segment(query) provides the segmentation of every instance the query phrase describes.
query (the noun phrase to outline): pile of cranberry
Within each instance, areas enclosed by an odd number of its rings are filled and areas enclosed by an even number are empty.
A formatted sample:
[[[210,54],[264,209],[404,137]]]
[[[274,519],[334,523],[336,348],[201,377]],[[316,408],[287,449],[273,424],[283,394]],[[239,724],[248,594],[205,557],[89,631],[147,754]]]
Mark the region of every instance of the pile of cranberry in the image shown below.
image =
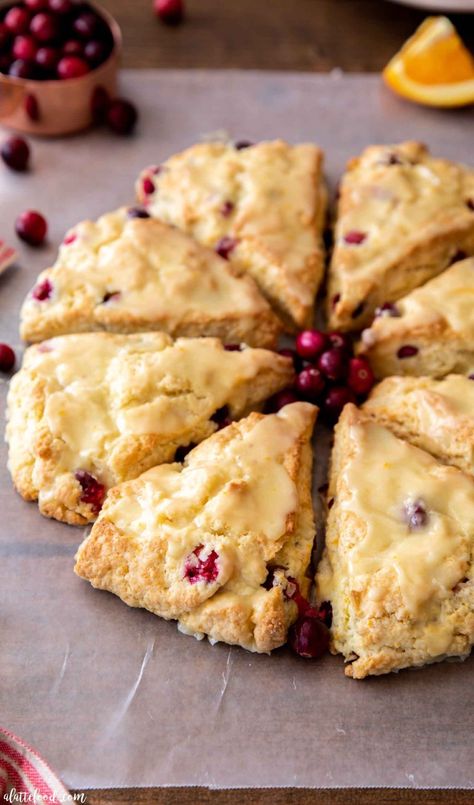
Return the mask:
[[[109,57],[114,43],[111,31],[105,20],[87,3],[76,0],[24,0],[0,10],[0,71],[14,77],[37,80],[66,79],[78,78],[99,66]]]
[[[345,404],[349,402],[361,402],[371,390],[375,382],[372,370],[367,360],[362,357],[354,357],[352,340],[348,335],[337,332],[324,333],[318,329],[303,330],[296,338],[295,349],[281,349],[279,353],[292,358],[297,374],[294,386],[279,393],[272,398],[269,404],[269,409],[275,411],[287,404],[301,399],[319,405],[322,419],[331,424],[336,422]]]

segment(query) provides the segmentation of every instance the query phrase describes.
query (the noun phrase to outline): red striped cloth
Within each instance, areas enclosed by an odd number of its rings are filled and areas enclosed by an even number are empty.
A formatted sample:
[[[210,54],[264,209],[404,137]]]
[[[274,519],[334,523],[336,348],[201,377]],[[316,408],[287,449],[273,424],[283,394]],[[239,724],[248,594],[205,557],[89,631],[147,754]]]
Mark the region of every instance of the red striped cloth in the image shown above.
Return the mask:
[[[36,751],[10,732],[0,727],[0,802],[58,803],[71,801],[71,796],[59,779],[44,760],[40,757]]]

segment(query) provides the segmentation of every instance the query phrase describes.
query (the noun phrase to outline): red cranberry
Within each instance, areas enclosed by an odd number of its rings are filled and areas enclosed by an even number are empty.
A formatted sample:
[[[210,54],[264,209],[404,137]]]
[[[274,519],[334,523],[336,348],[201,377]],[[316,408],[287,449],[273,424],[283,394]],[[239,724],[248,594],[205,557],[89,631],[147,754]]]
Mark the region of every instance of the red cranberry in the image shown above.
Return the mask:
[[[144,194],[148,196],[153,194],[155,190],[155,187],[153,182],[150,178],[146,177],[145,177],[142,183],[142,189]]]
[[[31,94],[26,95],[24,101],[24,106],[25,112],[29,118],[33,121],[38,121],[40,118],[40,114],[39,105],[35,95]]]
[[[232,213],[235,207],[235,206],[233,202],[228,200],[223,203],[220,208],[220,214],[224,217],[229,217]]]
[[[55,71],[59,58],[59,52],[54,48],[47,46],[38,49],[35,60],[37,64],[45,70],[51,72]]]
[[[34,13],[45,10],[48,6],[48,0],[24,0],[24,4],[30,11]]]
[[[324,376],[333,381],[339,380],[345,376],[347,372],[347,356],[345,350],[338,348],[333,348],[321,354],[319,358],[317,366]]]
[[[206,554],[204,546],[200,543],[186,559],[184,565],[184,573],[183,578],[185,578],[192,584],[199,582],[211,583],[217,579],[219,572],[217,561],[219,557],[216,551],[212,550]]]
[[[9,30],[15,35],[23,34],[27,31],[30,23],[30,15],[26,9],[19,6],[14,6],[5,14],[4,23]]]
[[[275,413],[285,406],[293,403],[298,401],[297,395],[291,389],[287,389],[279,392],[272,397],[268,402],[266,410],[270,413]]]
[[[82,491],[80,498],[81,502],[91,505],[95,514],[99,512],[102,506],[106,492],[105,486],[98,481],[93,475],[83,470],[77,470],[74,475],[75,479],[79,482]]]
[[[182,22],[184,15],[184,5],[183,0],[154,0],[154,9],[156,14],[162,22],[168,25],[177,25]]]
[[[296,350],[289,348],[283,348],[278,350],[278,354],[284,357],[291,359],[294,367],[296,371],[300,371],[303,367],[303,363],[301,359]]]
[[[327,343],[327,338],[325,334],[317,330],[304,330],[297,335],[296,342],[296,348],[297,352],[301,357],[309,360],[314,359],[318,356],[325,350]]]
[[[289,631],[288,641],[290,646],[295,653],[302,657],[316,659],[324,655],[327,651],[329,647],[329,631],[326,625],[317,617],[309,616],[306,615],[299,618]]]
[[[53,12],[59,14],[68,14],[72,11],[73,7],[71,0],[49,0],[49,9]]]
[[[27,243],[32,246],[38,246],[42,244],[47,234],[47,223],[45,219],[39,212],[28,210],[18,216],[15,223],[15,229],[18,236]]]
[[[75,232],[71,232],[64,237],[63,242],[64,245],[69,245],[73,243],[77,239],[77,235]]]
[[[335,331],[328,334],[328,339],[331,347],[339,349],[344,350],[348,353],[352,353],[352,343],[350,337],[351,336]]]
[[[17,78],[28,79],[34,77],[34,69],[31,63],[22,59],[16,59],[10,66],[8,73],[9,75]]]
[[[103,86],[98,86],[94,88],[91,98],[91,112],[93,120],[96,124],[104,122],[108,106],[110,102],[110,97],[108,92]]]
[[[350,402],[355,403],[356,399],[355,396],[351,390],[344,386],[335,386],[329,390],[324,400],[322,408],[322,413],[332,422],[336,422],[345,405]]]
[[[62,80],[67,80],[77,78],[82,76],[89,72],[89,65],[81,58],[74,56],[65,56],[59,60],[57,67],[57,75]]]
[[[344,235],[344,240],[346,244],[353,245],[359,245],[363,243],[367,238],[367,234],[359,231],[354,230],[349,232]]]
[[[225,236],[220,239],[216,245],[215,250],[219,255],[225,259],[229,259],[229,256],[235,248],[238,242],[233,238],[229,236]]]
[[[234,143],[234,146],[236,150],[243,150],[252,146],[253,146],[254,143],[248,140],[239,140]]]
[[[0,51],[3,51],[7,46],[11,38],[11,32],[5,24],[4,22],[0,22]]]
[[[410,345],[405,345],[400,347],[397,352],[397,358],[402,359],[413,357],[418,354],[419,350],[416,346]]]
[[[38,41],[45,43],[49,43],[57,38],[59,33],[59,28],[57,20],[52,14],[45,12],[40,12],[33,17],[30,24],[30,31]]]
[[[0,371],[5,372],[10,372],[15,364],[15,354],[12,348],[8,345],[4,343],[0,343]]]
[[[295,385],[298,393],[306,399],[312,400],[317,398],[324,389],[325,383],[324,379],[320,371],[314,367],[307,367],[298,374]]]
[[[62,50],[63,55],[69,55],[82,56],[84,52],[84,48],[82,43],[77,40],[69,40],[64,43]]]
[[[20,35],[15,38],[12,50],[12,54],[15,59],[20,59],[28,61],[32,61],[35,59],[37,51],[37,46],[33,38],[27,35]]]
[[[3,143],[0,154],[3,160],[8,167],[19,172],[25,171],[28,167],[28,163],[30,155],[30,149],[28,144],[22,137],[11,137]]]
[[[107,49],[106,45],[102,42],[98,40],[92,40],[86,44],[84,50],[84,54],[85,58],[89,61],[92,66],[96,66],[103,62],[107,55]]]
[[[375,309],[375,318],[382,317],[399,317],[400,313],[398,309],[395,304],[389,302],[385,302],[380,306]]]
[[[363,358],[352,358],[349,362],[349,368],[347,380],[348,386],[357,395],[367,395],[373,386],[375,381],[374,375],[370,366],[367,360]]]
[[[93,39],[96,35],[101,26],[100,21],[96,14],[89,12],[84,12],[75,19],[73,23],[73,28],[76,34],[82,38],[88,40]]]
[[[53,286],[50,280],[46,278],[40,282],[33,288],[32,292],[32,296],[35,300],[40,301],[45,301],[52,297],[53,290]]]
[[[150,214],[144,209],[139,207],[134,207],[127,210],[127,216],[132,219],[135,218],[145,219],[150,218]]]
[[[111,301],[115,301],[121,298],[121,294],[122,295],[120,291],[115,291],[111,292],[106,292],[102,300],[101,299],[101,304],[106,304]]]
[[[407,502],[405,505],[405,516],[410,530],[416,530],[425,526],[428,520],[428,515],[424,503],[420,500]]]
[[[130,134],[133,130],[137,121],[138,117],[137,111],[133,104],[126,100],[122,99],[115,99],[109,104],[106,115],[106,120],[109,128],[117,134],[126,135]]]

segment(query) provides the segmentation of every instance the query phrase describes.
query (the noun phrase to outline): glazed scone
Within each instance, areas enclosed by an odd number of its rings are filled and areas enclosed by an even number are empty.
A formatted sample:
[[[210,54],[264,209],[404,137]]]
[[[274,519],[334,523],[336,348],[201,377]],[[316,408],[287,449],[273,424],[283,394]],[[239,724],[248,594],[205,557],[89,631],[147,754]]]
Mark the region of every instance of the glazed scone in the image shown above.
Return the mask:
[[[243,148],[231,143],[215,142],[199,143],[172,157],[158,167],[149,168],[142,172],[137,183],[138,198],[153,215],[168,223],[174,224],[206,246],[218,250],[240,271],[248,272],[258,284],[261,290],[290,329],[308,326],[312,321],[315,296],[323,276],[324,266],[322,234],[325,218],[327,194],[322,174],[323,155],[321,149],[311,144],[291,145],[280,140],[259,143]]]
[[[329,509],[325,550],[316,578],[318,600],[331,601],[333,613],[331,632],[332,650],[343,654],[347,664],[344,673],[357,679],[439,661],[447,657],[465,658],[469,654],[474,638],[474,591],[473,568],[474,531],[474,479],[456,468],[443,465],[426,452],[402,440],[350,404],[345,407],[336,429],[329,484]]]
[[[9,468],[18,491],[27,500],[38,500],[41,514],[73,524],[83,524],[95,519],[107,489],[119,483],[136,477],[154,465],[175,460],[176,450],[201,441],[232,419],[243,416],[293,380],[293,368],[289,359],[265,350],[245,348],[240,351],[227,351],[219,340],[210,338],[173,340],[164,333],[131,334],[88,333],[56,337],[26,350],[22,368],[12,379],[8,399],[7,440],[9,444]]]
[[[393,375],[427,375],[440,378],[450,373],[470,374],[474,367],[474,257],[456,263],[439,276],[412,292],[375,318],[372,326],[364,331],[357,351],[369,359],[376,377],[381,378]]]
[[[288,629],[297,616],[297,607],[285,594],[288,577],[297,580],[304,595],[311,584],[307,574],[314,537],[314,524],[311,494],[312,450],[310,440],[317,409],[308,403],[295,403],[282,408],[279,413],[265,416],[255,413],[211,436],[188,454],[183,464],[162,465],[110,491],[99,517],[77,554],[75,572],[96,587],[111,591],[132,607],[142,607],[164,618],[177,620],[180,632],[238,645],[252,651],[267,652],[285,643]]]
[[[425,450],[444,462],[458,467],[469,474],[474,475],[474,380],[464,376],[452,374],[439,381],[428,377],[389,377],[376,386],[363,406],[365,413],[392,431],[398,436]]]
[[[21,335],[25,340],[34,342],[62,334],[105,330],[126,333],[148,330],[161,330],[173,336],[216,336],[227,342],[244,342],[252,346],[271,347],[275,345],[281,324],[251,278],[238,275],[237,270],[213,251],[203,247],[180,231],[148,216],[142,210],[122,208],[92,221],[82,222],[67,234],[53,267],[41,273],[35,287],[24,302],[21,313]]]
[[[335,233],[335,244],[329,271],[328,292],[328,316],[330,329],[358,330],[371,323],[376,309],[388,302],[394,302],[448,267],[458,255],[474,255],[474,170],[446,160],[432,157],[425,146],[416,142],[405,142],[399,145],[370,146],[357,158],[351,160],[341,182]]]

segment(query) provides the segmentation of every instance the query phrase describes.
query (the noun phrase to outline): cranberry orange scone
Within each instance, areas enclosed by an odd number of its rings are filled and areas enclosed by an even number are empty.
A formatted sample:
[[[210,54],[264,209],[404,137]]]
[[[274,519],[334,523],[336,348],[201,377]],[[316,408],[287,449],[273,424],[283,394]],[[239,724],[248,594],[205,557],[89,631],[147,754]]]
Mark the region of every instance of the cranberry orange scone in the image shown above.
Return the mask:
[[[375,375],[379,378],[395,375],[426,375],[441,377],[454,372],[467,375],[474,369],[474,257],[456,263],[442,274],[406,296],[376,317],[371,327],[363,332],[358,352],[369,359]]]
[[[323,154],[318,147],[310,144],[292,145],[279,140],[254,144],[213,142],[200,143],[170,158],[160,166],[144,170],[137,182],[138,197],[153,215],[168,223],[173,223],[205,245],[214,249],[236,267],[250,274],[290,329],[308,327],[312,321],[315,296],[322,279],[324,268],[322,233],[325,218],[327,193],[322,175]]]
[[[428,377],[388,377],[375,387],[363,407],[364,412],[400,437],[425,450],[444,462],[458,467],[469,474],[474,475],[474,380],[464,376],[452,374],[439,381]]]
[[[7,438],[10,446],[9,466],[15,485],[22,496],[28,500],[38,499],[42,514],[73,524],[83,524],[95,519],[108,488],[138,475],[154,465],[173,460],[178,449],[201,441],[234,418],[245,415],[269,396],[292,381],[293,369],[290,360],[265,350],[245,348],[241,351],[227,351],[216,338],[172,340],[167,334],[155,333],[125,335],[91,333],[57,337],[27,349],[22,368],[12,379],[8,402]]]
[[[253,346],[269,347],[274,345],[282,326],[250,277],[242,276],[221,257],[174,228],[151,218],[144,210],[123,208],[100,217],[96,222],[86,221],[69,230],[54,266],[42,273],[22,308],[21,335],[27,341],[37,341],[67,333],[104,330],[126,333],[147,330],[162,330],[173,336],[216,336],[227,342],[245,342]]]
[[[311,484],[312,451],[310,439],[317,409],[308,403],[295,403],[282,408],[278,414],[264,416],[255,413],[211,436],[188,454],[183,464],[161,465],[110,491],[96,524],[77,552],[75,572],[96,587],[113,592],[130,606],[141,607],[167,619],[178,619],[178,628],[185,633],[242,646],[252,651],[267,652],[285,643],[288,629],[297,616],[297,607],[288,593],[296,581],[305,596],[311,583],[307,576],[314,536]]]
[[[377,308],[383,308],[446,269],[458,255],[474,255],[474,170],[449,161],[432,157],[426,147],[414,141],[392,146],[370,146],[360,156],[350,161],[347,172],[342,179],[335,232],[335,244],[329,272],[328,295],[328,316],[331,329],[357,330],[370,323]]]
[[[345,674],[358,679],[442,660],[447,657],[467,657],[474,641],[474,479],[456,468],[443,465],[426,452],[402,440],[349,403],[344,410],[336,429],[328,493],[330,503],[325,550],[316,578],[318,600],[331,600],[333,615],[331,631],[332,650],[343,654],[347,663]]]

